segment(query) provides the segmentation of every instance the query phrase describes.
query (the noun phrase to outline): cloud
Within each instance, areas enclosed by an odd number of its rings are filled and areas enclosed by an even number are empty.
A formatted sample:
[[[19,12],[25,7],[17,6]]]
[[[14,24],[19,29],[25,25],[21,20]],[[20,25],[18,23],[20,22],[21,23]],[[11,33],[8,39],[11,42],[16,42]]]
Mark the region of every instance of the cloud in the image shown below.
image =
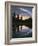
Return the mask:
[[[20,10],[26,12],[30,15],[32,15],[32,13],[28,10],[23,8],[19,8]]]

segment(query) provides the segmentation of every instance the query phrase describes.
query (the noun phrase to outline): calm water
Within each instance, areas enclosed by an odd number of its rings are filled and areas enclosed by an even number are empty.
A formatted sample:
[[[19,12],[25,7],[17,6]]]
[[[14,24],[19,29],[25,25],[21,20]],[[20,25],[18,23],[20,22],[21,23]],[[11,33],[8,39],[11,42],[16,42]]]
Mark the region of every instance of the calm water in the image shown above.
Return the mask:
[[[25,29],[30,29],[28,27],[23,25],[23,26],[19,26],[19,31],[24,32],[27,30]],[[20,28],[22,27],[22,29]]]
[[[17,32],[17,28],[15,34],[14,33],[13,38],[21,38],[28,37],[32,37],[32,29],[29,28],[29,27],[22,25],[24,26],[19,26],[19,32]]]

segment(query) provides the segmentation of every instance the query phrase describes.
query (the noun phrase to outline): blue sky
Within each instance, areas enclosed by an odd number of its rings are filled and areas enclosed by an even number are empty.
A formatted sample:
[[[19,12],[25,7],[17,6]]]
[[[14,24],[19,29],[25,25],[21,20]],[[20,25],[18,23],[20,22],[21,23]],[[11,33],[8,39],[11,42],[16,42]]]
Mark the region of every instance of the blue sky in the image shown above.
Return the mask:
[[[32,7],[27,7],[19,6],[21,7],[17,6],[11,6],[11,13],[13,14],[15,11],[15,14],[20,14],[30,16],[32,16]]]

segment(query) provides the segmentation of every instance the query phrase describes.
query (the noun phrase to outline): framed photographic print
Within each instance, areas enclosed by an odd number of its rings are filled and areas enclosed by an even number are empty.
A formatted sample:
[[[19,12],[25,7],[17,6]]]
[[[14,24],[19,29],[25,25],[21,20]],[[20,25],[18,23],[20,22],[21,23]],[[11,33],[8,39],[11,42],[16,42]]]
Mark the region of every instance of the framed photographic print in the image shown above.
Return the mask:
[[[17,2],[5,2],[5,43],[8,44],[13,44],[26,43],[32,43],[37,42],[37,4],[33,3],[29,3]]]

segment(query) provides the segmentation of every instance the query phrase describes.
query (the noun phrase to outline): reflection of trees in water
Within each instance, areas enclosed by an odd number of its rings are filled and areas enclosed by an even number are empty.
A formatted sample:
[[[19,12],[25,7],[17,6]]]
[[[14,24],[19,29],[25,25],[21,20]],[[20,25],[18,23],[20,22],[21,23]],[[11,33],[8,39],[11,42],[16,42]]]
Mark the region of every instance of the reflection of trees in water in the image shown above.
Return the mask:
[[[13,17],[12,15],[12,21],[13,25],[12,23],[13,29],[13,33],[17,32],[16,31],[16,28],[18,33],[19,31],[19,26],[21,26],[21,31],[22,29],[22,25],[24,25],[30,28],[32,28],[32,18],[26,19],[27,20],[22,20],[22,16],[20,20],[19,18],[19,14],[17,14],[17,18],[16,19],[15,15],[16,17],[15,12]]]

